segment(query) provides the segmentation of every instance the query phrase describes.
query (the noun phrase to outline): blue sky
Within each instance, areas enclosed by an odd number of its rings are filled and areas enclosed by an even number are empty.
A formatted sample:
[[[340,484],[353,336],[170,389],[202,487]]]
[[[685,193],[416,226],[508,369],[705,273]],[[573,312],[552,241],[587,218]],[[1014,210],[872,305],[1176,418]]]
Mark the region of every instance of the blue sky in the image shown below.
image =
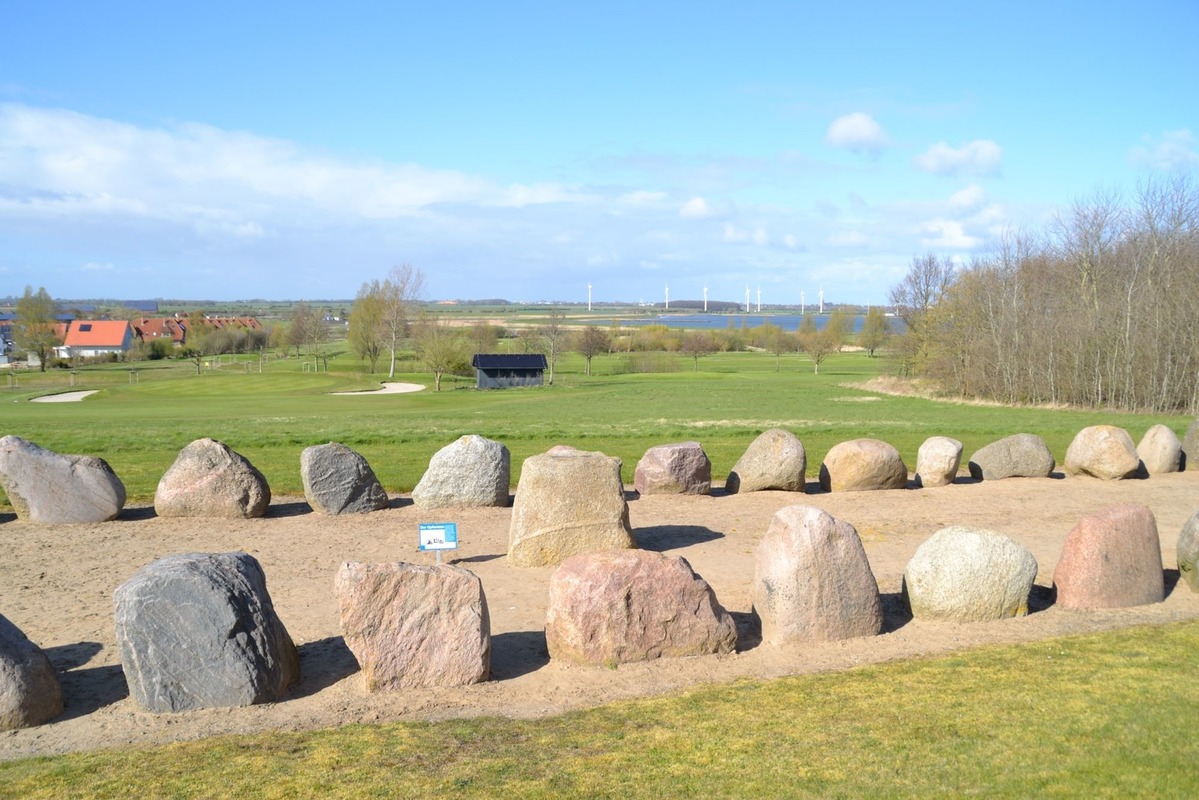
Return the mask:
[[[406,261],[425,273],[428,299],[587,300],[652,301],[690,299],[744,300],[746,286],[765,303],[813,302],[822,287],[829,301],[881,303],[914,256],[930,251],[968,261],[1009,230],[1047,230],[1053,213],[1102,189],[1135,193],[1138,182],[1179,171],[1199,172],[1199,0],[1123,2],[883,3],[547,3],[110,3],[0,0],[0,296],[43,285],[54,297],[323,299],[352,297],[363,283]]]

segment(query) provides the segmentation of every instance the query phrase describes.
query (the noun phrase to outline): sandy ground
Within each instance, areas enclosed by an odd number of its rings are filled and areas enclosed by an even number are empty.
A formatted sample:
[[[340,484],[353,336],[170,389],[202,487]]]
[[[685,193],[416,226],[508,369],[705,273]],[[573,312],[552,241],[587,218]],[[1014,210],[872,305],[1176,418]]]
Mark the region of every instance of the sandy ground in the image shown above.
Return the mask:
[[[77,391],[46,395],[41,396],[29,399],[31,402],[48,403],[73,402],[78,402],[91,395],[96,394],[98,390],[88,390],[84,391]]]
[[[99,525],[39,526],[0,513],[0,610],[46,650],[61,675],[67,706],[66,714],[45,726],[0,734],[0,759],[204,737],[222,733],[323,728],[345,724],[479,715],[542,716],[623,698],[660,694],[699,684],[850,668],[856,665],[935,654],[990,643],[1026,641],[1073,633],[1199,617],[1199,597],[1177,578],[1175,544],[1183,523],[1199,506],[1199,471],[1111,483],[1081,477],[957,483],[943,488],[843,494],[770,492],[694,497],[629,495],[631,520],[641,547],[684,556],[709,583],[737,621],[741,636],[737,654],[623,665],[616,669],[568,666],[548,661],[543,630],[549,568],[515,568],[505,560],[511,508],[420,511],[404,496],[382,511],[360,516],[331,518],[314,513],[301,498],[276,498],[264,519],[233,521],[159,519],[149,507],[130,507],[117,520]],[[303,678],[283,703],[162,715],[139,711],[130,700],[114,645],[112,591],[140,567],[169,553],[246,550],[262,562],[276,609],[300,649]],[[332,579],[342,560],[433,562],[434,555],[417,552],[417,523],[457,521],[462,545],[455,560],[480,575],[488,598],[493,636],[492,680],[477,686],[367,695],[354,660],[341,639]],[[885,599],[886,629],[883,635],[818,646],[776,648],[759,642],[749,619],[754,550],[776,509],[795,504],[815,505],[853,524],[861,535]],[[1028,547],[1041,565],[1028,618],[976,624],[935,623],[908,618],[898,600],[903,569],[919,544],[949,523],[1000,530]],[[1083,515],[1115,502],[1141,502],[1152,508],[1159,526],[1167,591],[1166,602],[1137,608],[1089,612],[1063,610],[1051,605],[1052,574],[1066,534]]]
[[[371,395],[386,394],[407,393],[419,391],[425,389],[424,385],[399,382],[383,382],[381,388],[373,390],[358,391],[350,392],[336,392],[331,394],[348,396],[357,395]]]

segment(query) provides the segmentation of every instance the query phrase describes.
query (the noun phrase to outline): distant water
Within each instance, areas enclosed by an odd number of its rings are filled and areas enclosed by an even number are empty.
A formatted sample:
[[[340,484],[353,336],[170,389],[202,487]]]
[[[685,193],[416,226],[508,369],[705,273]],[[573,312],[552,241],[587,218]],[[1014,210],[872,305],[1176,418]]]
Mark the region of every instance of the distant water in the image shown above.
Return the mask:
[[[796,314],[767,315],[763,314],[699,314],[664,314],[646,318],[633,320],[625,319],[619,321],[622,327],[653,325],[663,325],[673,328],[708,329],[712,330],[733,329],[751,329],[770,323],[786,331],[795,332],[801,323],[803,316]],[[859,333],[864,325],[865,315],[855,315],[852,319],[851,333]],[[814,318],[818,330],[823,330],[829,320],[830,314],[808,314]],[[902,321],[894,317],[887,317],[888,325],[891,332],[899,332],[902,328]],[[598,320],[595,324],[601,326],[611,326],[614,320]]]

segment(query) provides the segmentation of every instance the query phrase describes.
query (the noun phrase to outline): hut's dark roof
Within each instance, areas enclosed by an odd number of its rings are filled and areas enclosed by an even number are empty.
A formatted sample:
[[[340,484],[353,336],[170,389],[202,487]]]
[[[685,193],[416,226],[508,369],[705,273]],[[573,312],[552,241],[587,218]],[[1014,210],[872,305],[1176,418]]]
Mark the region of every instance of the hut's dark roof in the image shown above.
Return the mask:
[[[483,370],[498,369],[544,370],[548,367],[545,354],[475,354],[472,359],[472,367]]]

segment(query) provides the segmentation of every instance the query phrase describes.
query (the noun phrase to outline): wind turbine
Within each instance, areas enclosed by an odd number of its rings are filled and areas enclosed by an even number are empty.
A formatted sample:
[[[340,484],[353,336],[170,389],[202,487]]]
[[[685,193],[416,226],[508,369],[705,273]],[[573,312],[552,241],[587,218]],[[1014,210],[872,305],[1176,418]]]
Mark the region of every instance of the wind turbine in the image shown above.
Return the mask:
[[[667,284],[665,287],[665,310],[669,311],[669,288]]]
[[[824,300],[824,296],[823,287],[821,287],[819,293],[819,311],[822,315],[824,312],[823,304]]]
[[[801,289],[800,295],[801,297],[801,315],[805,314],[805,292]]]
[[[761,291],[760,286],[757,290],[757,305],[756,309],[758,313],[761,313]]]
[[[708,310],[708,287],[705,281],[703,289],[704,304],[703,308],[705,314]]]
[[[592,310],[592,284],[588,283],[587,287],[588,293],[588,311],[591,312]]]
[[[747,283],[745,293],[745,309],[746,313],[750,313],[750,289]]]

